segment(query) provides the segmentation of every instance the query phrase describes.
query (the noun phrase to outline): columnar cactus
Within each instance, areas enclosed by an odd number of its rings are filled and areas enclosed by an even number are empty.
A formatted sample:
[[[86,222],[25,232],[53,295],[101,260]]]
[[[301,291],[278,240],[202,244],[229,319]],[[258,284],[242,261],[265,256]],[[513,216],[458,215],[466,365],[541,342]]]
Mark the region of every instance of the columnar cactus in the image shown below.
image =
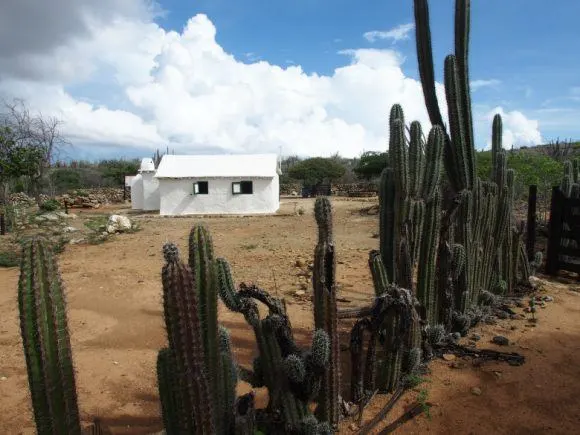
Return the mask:
[[[520,242],[515,235],[517,231],[513,217],[513,192],[515,176],[513,171],[507,169],[507,156],[502,146],[502,124],[500,115],[494,116],[492,134],[492,172],[488,183],[477,178],[469,82],[468,59],[470,0],[456,0],[455,17],[455,52],[446,57],[444,65],[445,93],[449,117],[449,134],[446,130],[435,89],[428,0],[414,0],[418,62],[426,106],[432,125],[440,128],[443,135],[445,169],[455,198],[443,202],[445,224],[440,227],[441,232],[437,275],[439,280],[437,292],[439,312],[428,314],[429,320],[447,322],[449,309],[462,316],[476,304],[482,291],[503,291],[512,292],[520,279],[524,278],[525,265],[519,259]],[[461,246],[466,255],[466,260],[458,276],[453,276],[450,245]],[[454,288],[452,292],[448,291],[450,282]],[[418,288],[422,291],[422,285],[418,282]]]
[[[28,379],[37,431],[40,434],[77,434],[81,433],[72,355],[68,328],[64,287],[60,277],[56,261],[46,242],[40,239],[32,239],[23,243],[18,290],[18,299],[21,331],[28,373]]]
[[[198,294],[194,287],[193,277],[190,268],[180,260],[178,248],[173,243],[166,243],[163,248],[164,257],[166,262],[162,271],[163,293],[166,326],[170,348],[173,352],[175,359],[175,366],[182,395],[183,411],[180,415],[179,428],[181,433],[216,434],[213,410],[213,402],[210,398],[209,382],[205,365],[205,350],[203,344]]]
[[[315,202],[315,215],[319,231],[318,243],[315,249],[313,273],[312,279],[314,292],[314,306],[315,328],[325,330],[330,340],[330,357],[328,366],[323,376],[317,416],[321,421],[325,421],[336,427],[339,421],[340,369],[340,354],[338,334],[338,320],[337,316],[335,271],[336,267],[335,258],[335,248],[332,233],[332,212],[330,203],[327,198],[319,197]]]
[[[202,331],[202,336],[205,352],[205,366],[209,376],[211,398],[213,403],[213,407],[217,409],[223,401],[221,395],[222,391],[219,386],[221,370],[220,363],[220,352],[218,342],[217,300],[218,296],[212,237],[206,227],[200,224],[192,226],[189,237],[189,256],[188,261],[199,303],[199,313]],[[223,421],[220,417],[215,422],[217,430],[221,433],[220,426]]]

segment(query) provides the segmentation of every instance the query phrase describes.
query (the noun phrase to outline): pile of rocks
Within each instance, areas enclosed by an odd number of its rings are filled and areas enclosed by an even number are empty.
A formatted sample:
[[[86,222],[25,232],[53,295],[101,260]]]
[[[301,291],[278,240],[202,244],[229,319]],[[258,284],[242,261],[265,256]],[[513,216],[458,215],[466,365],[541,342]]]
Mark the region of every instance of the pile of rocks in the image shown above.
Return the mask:
[[[301,191],[301,184],[299,183],[284,183],[280,185],[280,194],[286,196],[290,195],[295,196],[299,195]]]
[[[66,203],[68,207],[89,208],[98,208],[102,205],[108,204],[119,203],[123,202],[123,188],[96,188],[94,189],[90,189],[79,191],[74,191],[56,198],[60,202],[64,205]]]
[[[8,196],[8,202],[13,205],[16,206],[22,206],[26,207],[35,205],[36,203],[35,199],[30,197],[25,193],[13,193]]]
[[[370,197],[378,195],[378,184],[371,182],[362,182],[358,183],[338,184],[332,185],[331,191],[332,195],[352,197]]]

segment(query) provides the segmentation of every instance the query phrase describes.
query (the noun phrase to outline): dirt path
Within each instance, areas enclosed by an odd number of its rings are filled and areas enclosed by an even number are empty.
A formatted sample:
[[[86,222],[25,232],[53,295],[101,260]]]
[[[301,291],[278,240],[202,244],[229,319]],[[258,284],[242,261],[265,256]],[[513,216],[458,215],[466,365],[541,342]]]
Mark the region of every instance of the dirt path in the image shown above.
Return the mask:
[[[155,370],[156,353],[166,342],[162,318],[160,272],[162,265],[161,246],[167,240],[175,241],[184,250],[193,218],[167,219],[141,217],[142,232],[119,236],[103,245],[70,245],[60,257],[60,267],[67,290],[72,345],[77,374],[79,401],[83,420],[100,415],[116,434],[145,434],[161,429]],[[524,326],[525,321],[512,322],[518,329],[500,324],[476,332],[482,334],[481,346],[490,347],[489,338],[497,333],[508,336],[515,344],[506,349],[523,353],[529,361],[522,367],[511,367],[506,364],[488,364],[478,368],[451,369],[448,362],[434,361],[429,382],[417,388],[429,390],[428,400],[433,403],[430,420],[421,417],[401,428],[398,433],[527,433],[573,433],[579,422],[580,402],[576,399],[580,385],[580,296],[565,286],[549,286],[548,291],[556,300],[539,313],[540,321],[535,329]],[[303,215],[294,215],[294,201],[285,201],[281,215],[271,217],[206,219],[213,236],[216,253],[230,260],[236,281],[253,282],[287,299],[297,338],[304,343],[309,341],[312,324],[309,280],[303,275],[311,258],[316,239],[311,200],[296,200],[307,212]],[[0,410],[0,434],[33,434],[25,364],[20,340],[16,299],[17,269],[0,269]],[[376,216],[361,216],[357,211],[369,202],[335,201],[335,228],[339,259],[337,274],[342,307],[355,306],[369,300],[372,289],[367,263],[368,250],[376,248]],[[243,364],[249,364],[256,348],[253,334],[239,315],[230,313],[222,307],[219,319],[231,330],[237,359]],[[381,407],[385,399],[377,398],[369,408],[368,415]],[[471,394],[471,387],[481,388],[481,396]],[[344,423],[344,433],[350,433],[349,423]],[[403,402],[393,415],[400,412]],[[240,385],[240,392],[248,387]]]

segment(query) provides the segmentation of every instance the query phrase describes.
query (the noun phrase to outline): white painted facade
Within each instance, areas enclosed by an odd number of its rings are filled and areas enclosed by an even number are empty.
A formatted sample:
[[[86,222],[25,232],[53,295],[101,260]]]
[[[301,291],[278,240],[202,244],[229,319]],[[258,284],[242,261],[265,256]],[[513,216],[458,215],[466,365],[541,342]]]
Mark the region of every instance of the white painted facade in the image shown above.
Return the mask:
[[[150,170],[154,162],[143,159],[140,171],[132,188],[132,208],[146,210],[158,210],[162,216],[222,214],[273,214],[279,209],[279,169],[277,156],[273,154],[260,154],[256,155],[210,155],[188,156],[164,155],[157,169]],[[136,186],[136,193],[134,199],[133,190]],[[143,188],[139,192],[139,182]],[[138,194],[143,198],[140,203]],[[136,180],[141,176],[141,181]]]
[[[147,211],[160,210],[160,201],[159,180],[155,176],[155,171],[142,171],[141,174],[143,181],[143,210]]]
[[[143,180],[141,174],[137,174],[132,180],[131,185],[131,201],[132,209],[141,210],[143,209],[144,202],[143,191]]]

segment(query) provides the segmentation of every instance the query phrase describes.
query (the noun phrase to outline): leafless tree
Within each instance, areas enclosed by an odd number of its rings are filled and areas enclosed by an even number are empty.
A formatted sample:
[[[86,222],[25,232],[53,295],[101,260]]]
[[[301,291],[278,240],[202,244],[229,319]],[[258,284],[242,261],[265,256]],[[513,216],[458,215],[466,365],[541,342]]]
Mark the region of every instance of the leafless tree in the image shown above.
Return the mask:
[[[48,168],[65,146],[69,144],[61,133],[62,121],[56,117],[46,116],[41,113],[32,114],[23,99],[15,99],[11,101],[3,100],[0,110],[0,127],[8,134],[17,148],[26,149],[35,149],[42,157],[34,167],[29,167],[25,175],[29,177],[32,195],[38,196],[41,182]]]

